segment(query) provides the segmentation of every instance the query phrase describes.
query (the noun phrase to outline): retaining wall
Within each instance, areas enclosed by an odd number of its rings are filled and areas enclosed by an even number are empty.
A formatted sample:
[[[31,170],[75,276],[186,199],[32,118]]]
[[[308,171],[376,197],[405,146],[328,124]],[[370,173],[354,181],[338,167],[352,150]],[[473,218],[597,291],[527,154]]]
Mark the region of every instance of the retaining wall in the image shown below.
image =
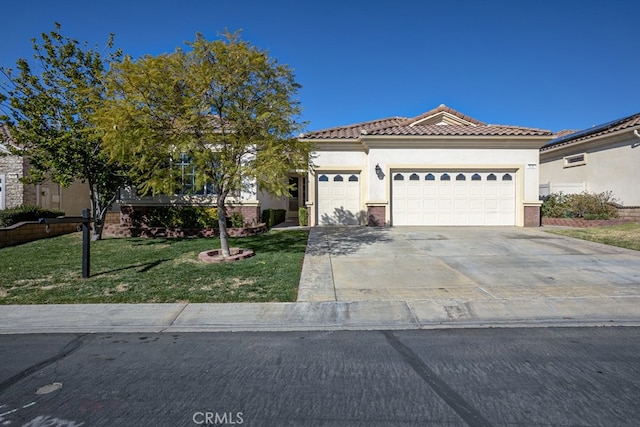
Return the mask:
[[[5,228],[0,228],[0,247],[12,246],[27,242],[76,232],[81,223],[71,223],[49,224],[47,233],[47,226],[34,222],[21,222]]]

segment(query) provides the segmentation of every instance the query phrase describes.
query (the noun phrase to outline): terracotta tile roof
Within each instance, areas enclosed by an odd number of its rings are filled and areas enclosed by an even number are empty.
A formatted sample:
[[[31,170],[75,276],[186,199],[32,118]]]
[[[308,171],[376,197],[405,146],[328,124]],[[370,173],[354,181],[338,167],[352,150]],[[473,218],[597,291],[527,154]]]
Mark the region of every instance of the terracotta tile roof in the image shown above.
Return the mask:
[[[580,130],[576,130],[566,129],[565,130],[561,130],[555,133],[554,135],[557,139],[558,138],[572,134],[579,131]]]
[[[400,136],[404,135],[411,136],[551,136],[552,132],[546,130],[514,126],[493,125],[471,126],[445,125],[417,125],[413,126],[397,126],[384,129],[379,129],[368,135],[387,135]]]
[[[515,126],[489,125],[461,113],[443,104],[436,108],[413,118],[395,117],[365,122],[304,133],[302,137],[306,139],[357,139],[364,135],[389,136],[552,136],[552,131]],[[470,123],[466,125],[445,125],[419,124],[421,120],[440,113],[449,113]]]
[[[391,118],[381,119],[344,126],[337,127],[316,131],[308,132],[303,134],[303,138],[316,139],[356,139],[361,136],[362,131],[371,132],[378,128],[385,128],[391,126],[397,126],[407,121],[409,119],[402,117],[393,117]]]
[[[541,151],[545,151],[557,147],[581,142],[600,136],[610,134],[628,129],[632,129],[635,127],[640,127],[640,113],[637,113],[630,116],[609,122],[590,128],[555,138],[541,148]]]

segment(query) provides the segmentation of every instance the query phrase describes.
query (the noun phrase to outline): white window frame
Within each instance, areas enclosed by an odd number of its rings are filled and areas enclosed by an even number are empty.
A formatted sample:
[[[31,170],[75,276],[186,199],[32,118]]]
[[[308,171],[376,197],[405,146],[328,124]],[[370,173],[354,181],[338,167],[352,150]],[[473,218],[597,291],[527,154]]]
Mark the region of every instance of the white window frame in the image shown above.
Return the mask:
[[[569,155],[571,156],[566,156],[563,158],[564,164],[563,168],[568,168],[578,166],[586,165],[587,161],[587,154],[585,153],[579,153],[581,154]]]
[[[4,174],[0,174],[0,210],[4,210],[6,206],[6,200],[7,186],[6,175]]]

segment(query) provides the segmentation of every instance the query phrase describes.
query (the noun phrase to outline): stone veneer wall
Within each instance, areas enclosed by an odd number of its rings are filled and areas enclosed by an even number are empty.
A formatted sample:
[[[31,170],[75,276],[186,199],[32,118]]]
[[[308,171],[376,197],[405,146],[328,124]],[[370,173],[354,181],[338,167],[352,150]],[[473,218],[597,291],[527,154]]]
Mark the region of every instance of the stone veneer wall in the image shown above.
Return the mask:
[[[368,217],[367,225],[371,227],[382,227],[386,226],[385,206],[367,206],[367,219]]]
[[[640,207],[621,207],[623,208],[618,208],[618,211],[619,219],[625,219],[630,221],[639,222],[640,222]]]
[[[5,175],[6,180],[5,189],[5,194],[6,208],[12,208],[27,204],[32,205],[36,204],[36,185],[25,185],[18,180],[23,177],[27,171],[27,163],[25,159],[19,156],[8,155],[6,156],[0,156],[0,175]]]
[[[540,225],[541,211],[540,206],[524,206],[524,227],[539,227]]]
[[[629,219],[596,220],[587,220],[579,218],[548,218],[544,217],[542,222],[543,226],[546,225],[563,226],[585,228],[589,227],[602,226],[614,225],[628,223],[633,221]]]
[[[45,225],[34,222],[21,222],[5,228],[0,228],[0,247],[14,246],[15,245],[32,241],[76,232],[81,223],[74,224],[72,223],[50,224],[48,234]]]

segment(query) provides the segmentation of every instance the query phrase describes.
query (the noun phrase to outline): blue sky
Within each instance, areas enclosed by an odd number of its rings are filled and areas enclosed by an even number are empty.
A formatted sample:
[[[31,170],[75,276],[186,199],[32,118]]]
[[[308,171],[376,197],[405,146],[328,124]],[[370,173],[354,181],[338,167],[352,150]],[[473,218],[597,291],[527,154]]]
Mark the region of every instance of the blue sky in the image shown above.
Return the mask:
[[[437,1],[327,0],[320,1],[268,0],[109,0],[7,0],[2,7],[0,65],[11,68],[19,57],[32,58],[30,39],[52,29],[54,21],[61,22],[63,35],[103,46],[110,32],[116,34],[116,45],[132,56],[169,52],[191,40],[197,31],[214,40],[220,31],[242,29],[243,37],[294,69],[297,81],[303,86],[300,95],[308,131],[392,116],[414,116],[443,104],[487,123],[527,126],[552,130],[581,129],[640,112],[640,47],[638,29],[640,2],[633,0],[535,0],[441,0]]]

